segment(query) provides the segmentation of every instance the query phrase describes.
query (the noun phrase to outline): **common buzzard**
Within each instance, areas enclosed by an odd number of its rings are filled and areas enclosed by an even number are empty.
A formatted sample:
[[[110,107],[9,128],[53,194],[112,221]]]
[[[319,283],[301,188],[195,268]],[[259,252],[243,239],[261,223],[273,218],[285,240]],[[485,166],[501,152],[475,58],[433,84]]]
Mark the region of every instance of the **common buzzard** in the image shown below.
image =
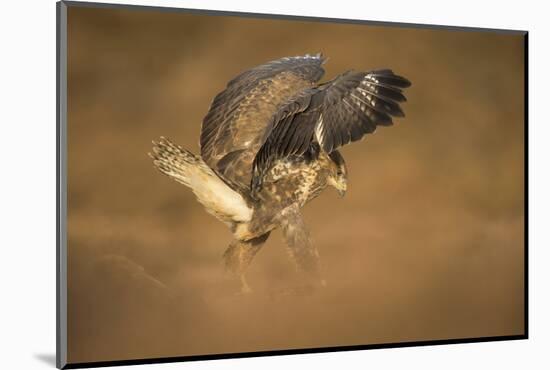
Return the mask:
[[[235,238],[224,253],[226,267],[240,277],[242,292],[251,290],[245,278],[245,271],[274,228],[280,227],[291,255],[298,269],[306,272],[313,282],[324,284],[320,273],[318,251],[311,243],[300,212],[301,207],[320,194],[327,185],[334,186],[343,197],[347,187],[347,169],[343,158],[337,148],[360,139],[366,134],[373,133],[378,125],[387,126],[392,125],[392,118],[405,116],[398,103],[406,101],[401,89],[411,86],[409,81],[387,69],[374,70],[367,72],[348,71],[325,83],[317,84],[323,75],[324,58],[319,54],[283,58],[269,62],[242,73],[230,81],[224,90],[215,97],[203,122],[200,138],[200,156],[193,154],[163,137],[153,144],[152,156],[154,165],[163,173],[190,188],[207,211],[228,225]]]

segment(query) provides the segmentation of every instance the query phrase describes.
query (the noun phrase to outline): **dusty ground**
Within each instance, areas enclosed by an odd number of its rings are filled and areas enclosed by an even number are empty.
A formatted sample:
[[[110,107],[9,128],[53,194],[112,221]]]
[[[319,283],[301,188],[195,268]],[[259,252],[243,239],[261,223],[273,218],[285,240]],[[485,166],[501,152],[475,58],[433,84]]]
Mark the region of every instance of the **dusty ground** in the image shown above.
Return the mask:
[[[524,221],[523,170],[523,42],[521,37],[474,32],[441,31],[273,20],[261,20],[136,11],[69,9],[69,189],[68,232],[69,264],[69,362],[75,362],[438,339],[521,334],[523,330],[523,225]],[[236,73],[270,59],[320,51],[329,57],[326,79],[347,69],[391,68],[414,82],[407,92],[406,118],[359,143],[342,149],[350,172],[348,195],[341,200],[329,189],[303,211],[323,260],[328,287],[315,295],[280,296],[279,291],[298,282],[278,232],[274,233],[253,264],[249,276],[255,293],[246,297],[234,295],[237,285],[222,272],[221,255],[232,238],[227,228],[203,210],[189,190],[154,171],[147,154],[151,140],[163,135],[197,153],[201,120],[214,96]]]

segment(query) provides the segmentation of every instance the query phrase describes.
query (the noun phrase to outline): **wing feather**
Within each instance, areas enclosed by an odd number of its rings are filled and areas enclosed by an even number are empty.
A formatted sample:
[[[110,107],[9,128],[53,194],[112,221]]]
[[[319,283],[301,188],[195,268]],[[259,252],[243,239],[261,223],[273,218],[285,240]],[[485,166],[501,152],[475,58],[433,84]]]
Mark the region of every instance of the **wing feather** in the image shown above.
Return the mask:
[[[301,91],[312,87],[324,74],[323,64],[325,60],[321,54],[282,58],[269,62],[242,73],[229,81],[225,89],[214,97],[208,112],[203,120],[200,141],[202,159],[233,187],[242,193],[248,193],[253,159],[266,137],[266,131],[274,114],[278,113],[282,104]],[[285,117],[282,111],[280,119]]]
[[[258,191],[261,187],[263,176],[276,161],[294,155],[307,155],[317,143],[328,155],[342,146],[361,139],[366,134],[373,133],[378,125],[393,125],[392,117],[403,117],[404,113],[399,103],[407,101],[401,90],[412,85],[408,80],[387,69],[365,72],[349,71],[326,83],[306,91],[282,107],[273,117],[265,139],[254,160],[251,186],[253,193]]]

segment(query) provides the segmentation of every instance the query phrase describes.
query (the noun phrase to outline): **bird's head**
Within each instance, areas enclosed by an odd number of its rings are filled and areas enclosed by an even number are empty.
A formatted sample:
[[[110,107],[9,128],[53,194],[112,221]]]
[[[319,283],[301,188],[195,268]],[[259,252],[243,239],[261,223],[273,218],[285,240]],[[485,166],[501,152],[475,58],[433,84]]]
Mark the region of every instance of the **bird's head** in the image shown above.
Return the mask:
[[[329,156],[331,160],[331,172],[328,178],[328,184],[336,189],[341,197],[345,195],[347,188],[347,175],[348,177],[347,168],[345,162],[341,154],[337,151],[333,151]]]

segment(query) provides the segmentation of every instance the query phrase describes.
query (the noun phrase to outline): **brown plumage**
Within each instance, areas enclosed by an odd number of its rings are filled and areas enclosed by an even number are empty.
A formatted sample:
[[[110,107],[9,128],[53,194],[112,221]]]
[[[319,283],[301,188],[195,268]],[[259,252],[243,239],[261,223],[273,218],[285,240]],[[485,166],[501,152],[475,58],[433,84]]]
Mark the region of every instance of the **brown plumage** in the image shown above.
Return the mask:
[[[244,275],[246,269],[273,229],[280,226],[296,266],[320,283],[319,258],[317,251],[310,241],[299,209],[320,194],[327,185],[334,186],[342,196],[347,188],[347,170],[343,158],[337,149],[374,131],[378,125],[392,125],[392,118],[405,116],[398,103],[406,101],[401,89],[410,86],[410,82],[387,69],[368,72],[347,72],[326,83],[316,84],[324,73],[322,66],[324,59],[321,55],[281,58],[246,71],[229,82],[226,88],[215,97],[203,122],[200,140],[201,156],[196,156],[164,138],[154,144],[151,156],[155,165],[161,172],[190,187],[207,210],[230,227],[236,239],[224,253],[227,268],[241,277],[243,291],[249,291]]]

